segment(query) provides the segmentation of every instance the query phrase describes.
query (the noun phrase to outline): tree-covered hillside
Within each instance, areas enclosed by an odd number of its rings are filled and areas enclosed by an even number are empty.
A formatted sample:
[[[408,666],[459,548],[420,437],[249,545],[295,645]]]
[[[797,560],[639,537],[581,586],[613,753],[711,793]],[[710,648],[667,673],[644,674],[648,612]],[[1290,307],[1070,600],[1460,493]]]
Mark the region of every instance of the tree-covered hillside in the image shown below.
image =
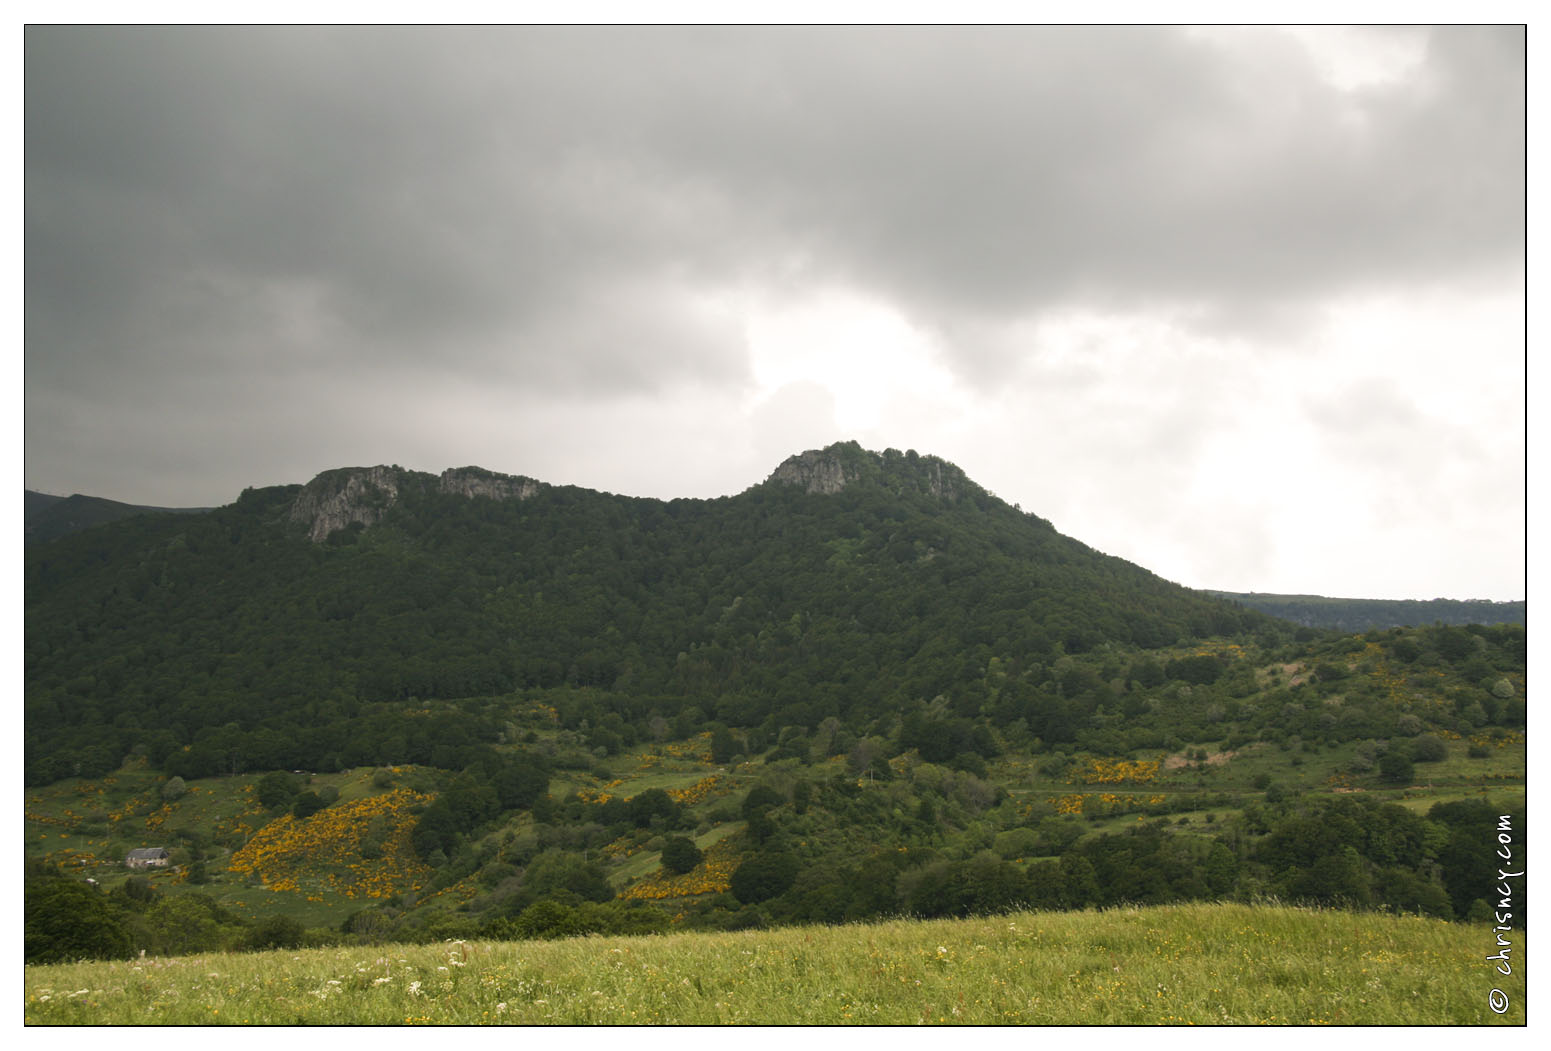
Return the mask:
[[[137,746],[160,764],[176,753],[184,776],[282,767],[324,770],[367,763],[436,763],[436,748],[494,739],[495,728],[474,718],[440,720],[429,734],[405,712],[405,701],[478,697],[531,688],[588,687],[608,693],[625,719],[637,723],[690,710],[741,727],[815,726],[826,717],[867,719],[942,695],[962,717],[1035,705],[1024,672],[1038,663],[1104,646],[1157,647],[1192,638],[1281,629],[1269,619],[1163,581],[1136,566],[1099,554],[990,495],[938,459],[842,445],[787,462],[770,480],[730,499],[657,501],[548,485],[512,500],[443,492],[430,476],[399,471],[355,494],[357,520],[315,544],[295,512],[308,494],[296,486],[245,492],[235,504],[197,517],[142,516],[31,548],[27,560],[27,774],[30,784],[109,770]]]

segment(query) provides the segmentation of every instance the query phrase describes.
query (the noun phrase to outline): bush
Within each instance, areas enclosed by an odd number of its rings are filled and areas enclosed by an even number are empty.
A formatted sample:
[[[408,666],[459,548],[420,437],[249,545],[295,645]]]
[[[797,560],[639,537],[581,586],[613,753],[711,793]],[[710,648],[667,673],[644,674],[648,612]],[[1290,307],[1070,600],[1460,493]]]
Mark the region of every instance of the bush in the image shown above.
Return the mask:
[[[703,860],[703,853],[690,838],[675,836],[668,838],[663,847],[661,856],[663,867],[673,874],[684,874],[694,869]]]
[[[273,916],[259,923],[249,934],[246,940],[247,947],[254,950],[279,949],[290,949],[300,947],[305,936],[305,930],[301,923],[289,917],[283,916]]]
[[[742,863],[733,873],[730,881],[732,892],[742,904],[754,904],[776,897],[791,887],[799,871],[799,863],[793,855],[780,851],[767,851],[755,855]]]
[[[55,963],[86,959],[123,959],[131,955],[131,942],[120,913],[101,892],[87,884],[67,879],[47,879],[28,884],[25,891],[24,912],[24,957],[26,963]]]
[[[304,819],[311,816],[328,806],[317,793],[309,791],[298,796],[292,805],[291,812],[297,819]]]
[[[1444,760],[1447,756],[1447,748],[1445,744],[1440,738],[1430,734],[1419,736],[1412,742],[1411,757],[1414,762],[1436,762]]]
[[[627,805],[631,821],[639,828],[648,827],[655,818],[659,818],[670,827],[677,823],[681,807],[661,788],[654,788],[646,791],[630,799]]]
[[[1411,759],[1400,751],[1392,751],[1383,755],[1378,764],[1381,778],[1388,783],[1399,784],[1409,783],[1414,778],[1414,767]]]
[[[165,783],[161,790],[161,796],[164,801],[170,802],[178,800],[188,793],[188,789],[186,783],[182,777],[174,776]]]
[[[267,809],[276,810],[289,807],[300,791],[300,787],[292,776],[282,771],[274,771],[263,776],[255,785],[258,801]]]

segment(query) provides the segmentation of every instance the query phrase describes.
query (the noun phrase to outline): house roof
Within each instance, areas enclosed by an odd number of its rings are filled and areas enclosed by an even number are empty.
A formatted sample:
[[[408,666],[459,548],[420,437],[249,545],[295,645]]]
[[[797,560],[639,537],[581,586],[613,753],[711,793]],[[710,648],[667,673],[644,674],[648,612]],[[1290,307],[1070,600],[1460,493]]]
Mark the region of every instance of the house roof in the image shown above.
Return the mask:
[[[163,847],[156,847],[152,848],[138,848],[130,850],[127,855],[128,859],[141,860],[160,859],[168,856],[168,851]]]

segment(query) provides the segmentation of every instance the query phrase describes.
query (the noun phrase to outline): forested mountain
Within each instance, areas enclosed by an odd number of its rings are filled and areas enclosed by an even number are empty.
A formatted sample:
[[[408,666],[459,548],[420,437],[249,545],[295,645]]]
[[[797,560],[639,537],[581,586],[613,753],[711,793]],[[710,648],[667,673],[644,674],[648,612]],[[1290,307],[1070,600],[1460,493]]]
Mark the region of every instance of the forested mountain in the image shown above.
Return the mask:
[[[1348,632],[1357,632],[1406,626],[1526,623],[1527,606],[1525,601],[1451,600],[1447,599],[1405,600],[1352,599],[1307,595],[1211,592],[1215,595],[1242,606],[1307,627]]]
[[[466,468],[434,476],[391,467],[329,471],[307,485],[245,491],[235,503],[200,516],[143,516],[29,548],[26,572],[28,782],[110,770],[136,745],[189,776],[257,769],[429,761],[495,732],[476,718],[445,717],[424,733],[403,704],[562,686],[595,689],[627,722],[696,712],[737,727],[815,726],[828,716],[865,720],[943,695],[963,717],[1000,712],[1060,726],[1076,715],[1039,707],[1018,676],[1031,665],[1107,645],[1147,648],[1216,635],[1281,631],[1270,619],[1164,581],[1136,566],[1094,551],[989,494],[948,462],[911,452],[875,454],[850,443],[791,457],[764,482],[732,498],[666,501],[629,498]],[[994,664],[1014,685],[994,691],[986,676]]]

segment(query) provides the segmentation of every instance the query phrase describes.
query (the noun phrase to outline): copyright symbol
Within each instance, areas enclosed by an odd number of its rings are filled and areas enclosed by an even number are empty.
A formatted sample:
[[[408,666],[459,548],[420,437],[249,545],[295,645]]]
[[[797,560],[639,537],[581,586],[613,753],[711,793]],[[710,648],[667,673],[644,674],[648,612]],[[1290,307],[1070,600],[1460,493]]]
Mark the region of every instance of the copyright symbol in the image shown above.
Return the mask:
[[[1507,997],[1500,989],[1492,989],[1489,995],[1489,1006],[1494,1013],[1501,1014],[1505,1013],[1508,1008],[1509,1002]]]

